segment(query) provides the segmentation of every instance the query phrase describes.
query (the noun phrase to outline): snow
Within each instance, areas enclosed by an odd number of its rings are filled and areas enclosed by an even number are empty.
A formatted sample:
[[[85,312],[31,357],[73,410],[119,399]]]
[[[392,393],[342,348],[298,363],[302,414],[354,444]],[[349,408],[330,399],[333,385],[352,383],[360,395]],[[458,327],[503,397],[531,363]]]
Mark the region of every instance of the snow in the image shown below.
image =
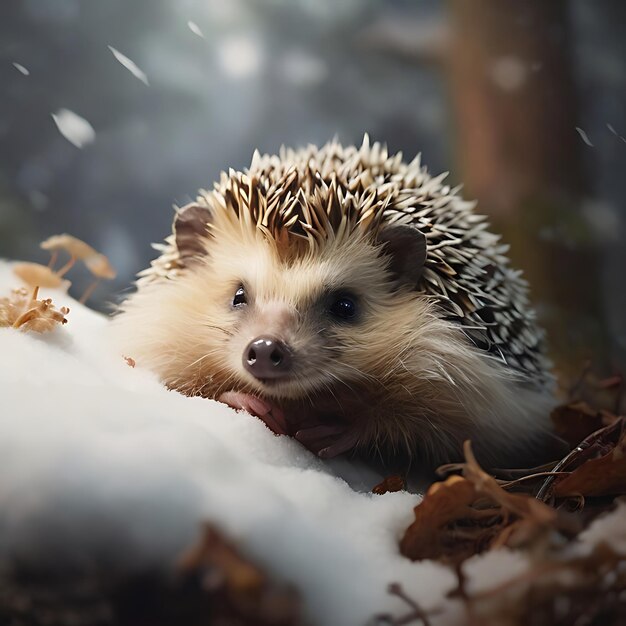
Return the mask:
[[[575,129],[585,144],[590,147],[594,147],[594,145],[589,138],[587,134],[583,129],[579,127],[575,127]]]
[[[29,76],[30,72],[26,67],[21,64],[17,62],[13,62],[12,64],[19,72],[25,76]]]
[[[198,25],[194,22],[192,21],[188,21],[187,24],[188,28],[196,35],[201,38],[205,37],[202,31]]]
[[[94,129],[88,121],[70,110],[63,108],[51,115],[60,133],[71,143],[77,147],[81,148],[94,141],[96,135]]]
[[[147,86],[149,85],[148,79],[146,74],[137,66],[135,62],[112,46],[107,46],[117,61],[124,67],[132,74]]]
[[[612,513],[599,516],[590,527],[584,530],[579,537],[581,543],[584,547],[580,550],[583,554],[588,551],[586,549],[608,541],[613,549],[623,554],[626,554],[626,501],[620,498],[617,502],[616,510]]]
[[[104,552],[118,567],[137,568],[146,565],[167,568],[181,551],[198,539],[200,523],[212,520],[247,553],[279,579],[293,582],[302,591],[308,615],[315,624],[362,624],[375,613],[402,611],[402,603],[387,593],[387,584],[398,581],[427,608],[439,603],[455,582],[450,571],[434,563],[413,564],[399,555],[396,541],[412,519],[417,496],[404,492],[379,496],[357,491],[336,475],[356,472],[348,463],[331,465],[322,462],[290,438],[274,436],[259,420],[210,400],[184,397],[164,389],[150,373],[131,367],[110,347],[106,318],[78,304],[64,293],[44,289],[41,297],[52,297],[56,307],[69,306],[68,324],[42,336],[0,327],[0,527],[0,553],[40,562],[49,557],[79,564]],[[19,285],[7,263],[0,261],[0,295]],[[362,486],[371,489],[379,477],[361,473]]]
[[[264,54],[262,49],[260,43],[247,34],[238,34],[225,37],[217,43],[217,56],[220,67],[224,74],[233,79],[240,80],[253,76],[259,73],[264,61]]]
[[[619,134],[612,125],[613,124],[607,123],[606,125],[609,131],[615,136],[619,138],[622,142],[626,143],[626,138]]]
[[[413,563],[398,554],[398,539],[414,517],[412,509],[420,498],[405,492],[375,496],[368,492],[380,477],[346,461],[323,463],[290,438],[274,436],[258,419],[207,399],[183,397],[162,387],[152,374],[130,366],[111,346],[106,318],[79,304],[62,291],[42,290],[42,297],[51,297],[57,307],[69,305],[68,324],[44,335],[23,333],[6,327],[0,330],[0,557],[14,556],[35,564],[57,562],[80,566],[106,556],[106,564],[131,571],[148,566],[167,570],[182,551],[198,539],[201,522],[212,521],[247,554],[279,580],[292,582],[302,593],[307,616],[314,624],[347,626],[365,623],[378,613],[404,614],[406,605],[386,592],[389,583],[396,582],[425,609],[444,608],[431,622],[436,625],[464,623],[465,613],[459,601],[444,598],[456,583],[452,571],[432,562]],[[472,591],[485,589],[525,570],[529,562],[523,553],[501,550],[472,558],[463,565]],[[591,546],[614,529],[623,528],[624,505],[615,516],[603,516],[580,538]],[[19,284],[8,263],[0,260],[0,297]]]

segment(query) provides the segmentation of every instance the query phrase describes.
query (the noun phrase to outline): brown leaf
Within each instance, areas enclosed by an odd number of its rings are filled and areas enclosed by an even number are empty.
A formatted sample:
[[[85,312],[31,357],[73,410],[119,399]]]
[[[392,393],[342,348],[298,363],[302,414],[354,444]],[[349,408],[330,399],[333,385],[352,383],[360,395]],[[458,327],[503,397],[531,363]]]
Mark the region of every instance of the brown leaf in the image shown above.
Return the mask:
[[[475,594],[462,597],[471,623],[483,626],[494,626],[531,624],[535,625],[574,624],[624,624],[626,619],[626,558],[607,543],[597,543],[587,554],[579,556],[566,553],[555,559],[549,552],[535,560],[529,569],[518,575],[504,580],[493,587]]]
[[[464,477],[452,476],[442,482],[434,483],[414,510],[415,520],[407,530],[400,544],[401,553],[413,560],[430,558],[451,562],[458,562],[488,548],[507,546],[515,547],[530,543],[538,537],[554,530],[572,531],[571,525],[555,510],[527,494],[510,493],[504,490],[495,479],[480,468],[467,441],[464,448],[466,461],[462,466]]]
[[[490,536],[490,531],[479,524],[481,520],[488,520],[499,515],[499,510],[488,510],[478,511],[472,507],[478,497],[474,485],[466,479],[458,476],[452,476],[441,482],[436,482],[429,488],[420,504],[414,508],[415,520],[407,529],[400,543],[400,550],[403,555],[413,560],[431,559],[452,560],[462,560],[475,553],[485,534]],[[462,532],[455,532],[454,525],[461,520]]]
[[[488,496],[508,513],[521,518],[531,519],[541,525],[549,525],[555,523],[557,519],[557,514],[555,510],[534,498],[524,494],[508,493],[497,483],[496,479],[489,475],[480,468],[472,452],[470,442],[466,441],[464,445],[464,450],[466,461],[463,471],[465,477],[473,483],[478,493]]]
[[[575,447],[590,434],[605,426],[614,422],[618,418],[614,415],[606,410],[598,410],[592,409],[585,401],[578,401],[556,407],[551,414],[551,418],[557,435],[567,441],[571,448]]]
[[[568,475],[556,482],[553,488],[553,496],[558,497],[581,496],[590,497],[594,496],[617,495],[626,493],[626,430],[622,428],[621,436],[614,448],[609,452],[598,458],[589,459]]]
[[[203,576],[205,590],[216,597],[231,621],[224,622],[246,625],[271,626],[296,626],[302,624],[300,598],[293,588],[274,582],[261,568],[250,561],[212,525],[205,524],[201,540],[179,559],[179,571],[186,576]]]
[[[37,300],[38,288],[36,286],[31,295],[23,288],[14,290],[9,298],[0,298],[0,326],[11,327],[25,331],[43,332],[52,330],[59,324],[67,323],[66,315],[70,312],[68,307],[62,307],[58,311],[54,306],[51,299]]]
[[[383,479],[383,481],[375,486],[372,490],[373,494],[382,495],[386,493],[396,492],[404,490],[406,486],[405,480],[403,476],[399,474],[394,474]]]

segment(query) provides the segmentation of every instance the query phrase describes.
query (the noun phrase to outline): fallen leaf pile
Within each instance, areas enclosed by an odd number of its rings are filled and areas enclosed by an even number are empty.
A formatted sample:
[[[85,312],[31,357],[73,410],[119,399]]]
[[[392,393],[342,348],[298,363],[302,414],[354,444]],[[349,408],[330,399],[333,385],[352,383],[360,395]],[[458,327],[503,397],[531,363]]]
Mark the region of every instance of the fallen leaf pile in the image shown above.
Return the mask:
[[[37,300],[39,287],[35,287],[31,293],[23,288],[13,290],[11,296],[0,298],[0,327],[10,327],[24,331],[44,332],[51,330],[56,326],[67,322],[66,316],[69,312],[68,307],[61,307],[58,311],[54,306],[51,299]]]
[[[483,592],[471,594],[464,589],[464,581],[460,578],[460,586],[454,593],[464,600],[470,626],[514,626],[530,624],[534,626],[550,626],[584,624],[621,625],[626,623],[626,555],[617,551],[608,542],[595,545],[587,555],[567,555],[559,559],[543,557],[535,561],[528,571],[512,578],[493,588]]]
[[[551,412],[555,433],[569,444],[571,451],[563,458],[541,467],[525,470],[502,470],[491,476],[479,466],[467,441],[464,448],[465,463],[440,467],[441,472],[460,471],[432,485],[414,511],[415,519],[400,540],[401,553],[412,560],[433,559],[454,567],[459,585],[450,595],[464,602],[469,625],[505,626],[569,624],[626,624],[626,501],[621,503],[620,497],[626,496],[626,417],[620,416],[623,382],[620,376],[598,381],[590,378],[587,371],[574,388],[575,398]],[[525,572],[490,589],[476,593],[469,592],[463,562],[474,555],[503,547],[520,550],[528,557],[529,565]],[[401,616],[380,616],[380,624],[430,624],[430,617],[395,583],[389,591],[404,601],[410,612]],[[617,516],[617,530],[584,548],[578,540],[580,533],[603,514]],[[592,408],[594,395],[599,408]]]
[[[452,475],[442,482],[436,482],[430,487],[421,503],[414,508],[415,520],[407,530],[400,544],[402,554],[413,560],[434,559],[449,563],[460,562],[473,555],[489,549],[503,546],[516,547],[527,544],[542,535],[558,532],[568,535],[577,530],[572,520],[557,510],[526,494],[507,492],[496,480],[481,469],[472,453],[470,444],[466,441],[465,448],[466,461],[463,465],[463,476]]]

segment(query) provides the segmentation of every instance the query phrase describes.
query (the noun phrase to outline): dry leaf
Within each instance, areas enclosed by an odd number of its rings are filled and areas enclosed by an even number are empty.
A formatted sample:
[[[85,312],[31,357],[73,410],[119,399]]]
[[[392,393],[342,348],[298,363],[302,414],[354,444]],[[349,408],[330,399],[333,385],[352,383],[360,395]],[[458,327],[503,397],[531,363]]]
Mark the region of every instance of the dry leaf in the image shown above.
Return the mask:
[[[466,440],[464,447],[466,462],[463,469],[463,474],[475,487],[478,493],[487,496],[504,508],[506,512],[521,518],[529,518],[541,525],[549,525],[555,523],[557,519],[557,514],[555,510],[534,498],[524,494],[507,493],[493,477],[489,475],[480,468],[472,452],[470,443]]]
[[[558,559],[547,553],[535,561],[530,569],[491,588],[476,594],[459,594],[465,604],[470,623],[482,626],[519,626],[523,625],[544,626],[579,624],[626,624],[626,556],[616,551],[610,544],[607,537],[607,542],[597,544],[588,554],[581,556],[563,555]]]
[[[458,476],[451,476],[444,481],[435,483],[428,490],[421,503],[414,508],[415,520],[407,529],[400,543],[400,550],[403,555],[413,560],[431,559],[450,560],[462,560],[479,551],[478,545],[491,538],[492,534],[489,528],[491,519],[499,517],[499,510],[493,508],[480,511],[472,507],[477,498],[477,493],[472,483],[466,479]],[[455,532],[455,524],[461,520],[465,520],[463,532]]]
[[[530,543],[553,530],[574,531],[573,527],[554,509],[526,494],[509,493],[502,488],[495,479],[480,468],[467,441],[464,446],[466,461],[462,466],[464,477],[452,476],[431,486],[421,503],[414,508],[415,520],[407,530],[400,544],[401,553],[414,560],[429,558],[452,562],[458,562],[486,549],[504,546],[516,547]]]
[[[14,289],[10,298],[0,298],[0,326],[11,327],[25,331],[43,332],[52,330],[59,324],[68,323],[65,317],[69,312],[69,308],[63,307],[58,311],[54,306],[51,299],[37,300],[38,288],[36,286],[31,295],[25,288]]]
[[[381,495],[388,493],[401,491],[405,489],[406,485],[404,477],[398,474],[394,474],[383,479],[383,481],[375,486],[372,490],[373,494]]]
[[[230,543],[225,540],[215,528],[206,524],[201,541],[180,559],[180,566],[183,571],[208,566],[219,569],[226,586],[237,592],[255,593],[261,590],[265,582],[265,578],[261,570],[244,559]]]
[[[208,593],[216,594],[228,608],[230,620],[223,623],[265,626],[295,626],[301,624],[301,607],[298,594],[290,587],[277,584],[259,567],[243,557],[233,544],[225,539],[223,535],[210,524],[206,524],[200,541],[179,559],[179,571],[184,575],[201,575],[204,580],[204,586]]]
[[[585,401],[578,401],[556,407],[551,413],[551,417],[555,430],[555,434],[567,441],[571,448],[575,447],[584,439],[592,433],[603,427],[612,423],[618,418],[614,415],[606,410],[594,410]]]
[[[555,497],[583,496],[587,497],[613,495],[618,495],[626,493],[626,430],[623,417],[620,422],[619,439],[611,451],[597,458],[593,458],[586,461],[568,475],[556,481],[552,492]]]

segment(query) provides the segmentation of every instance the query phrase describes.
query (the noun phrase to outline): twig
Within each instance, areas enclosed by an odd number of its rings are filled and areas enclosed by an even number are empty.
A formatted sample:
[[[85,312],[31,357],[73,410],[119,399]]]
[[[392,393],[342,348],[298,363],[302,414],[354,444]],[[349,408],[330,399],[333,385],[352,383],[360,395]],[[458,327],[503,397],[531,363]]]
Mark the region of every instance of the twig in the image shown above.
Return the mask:
[[[579,460],[578,457],[589,454],[590,451],[597,452],[599,446],[605,445],[608,438],[618,429],[620,433],[624,427],[625,422],[624,418],[620,418],[610,425],[597,430],[589,435],[575,448],[569,453],[555,466],[551,476],[548,477],[537,493],[536,498],[544,502],[548,499],[550,488],[554,481],[557,474],[564,471],[574,460]]]

